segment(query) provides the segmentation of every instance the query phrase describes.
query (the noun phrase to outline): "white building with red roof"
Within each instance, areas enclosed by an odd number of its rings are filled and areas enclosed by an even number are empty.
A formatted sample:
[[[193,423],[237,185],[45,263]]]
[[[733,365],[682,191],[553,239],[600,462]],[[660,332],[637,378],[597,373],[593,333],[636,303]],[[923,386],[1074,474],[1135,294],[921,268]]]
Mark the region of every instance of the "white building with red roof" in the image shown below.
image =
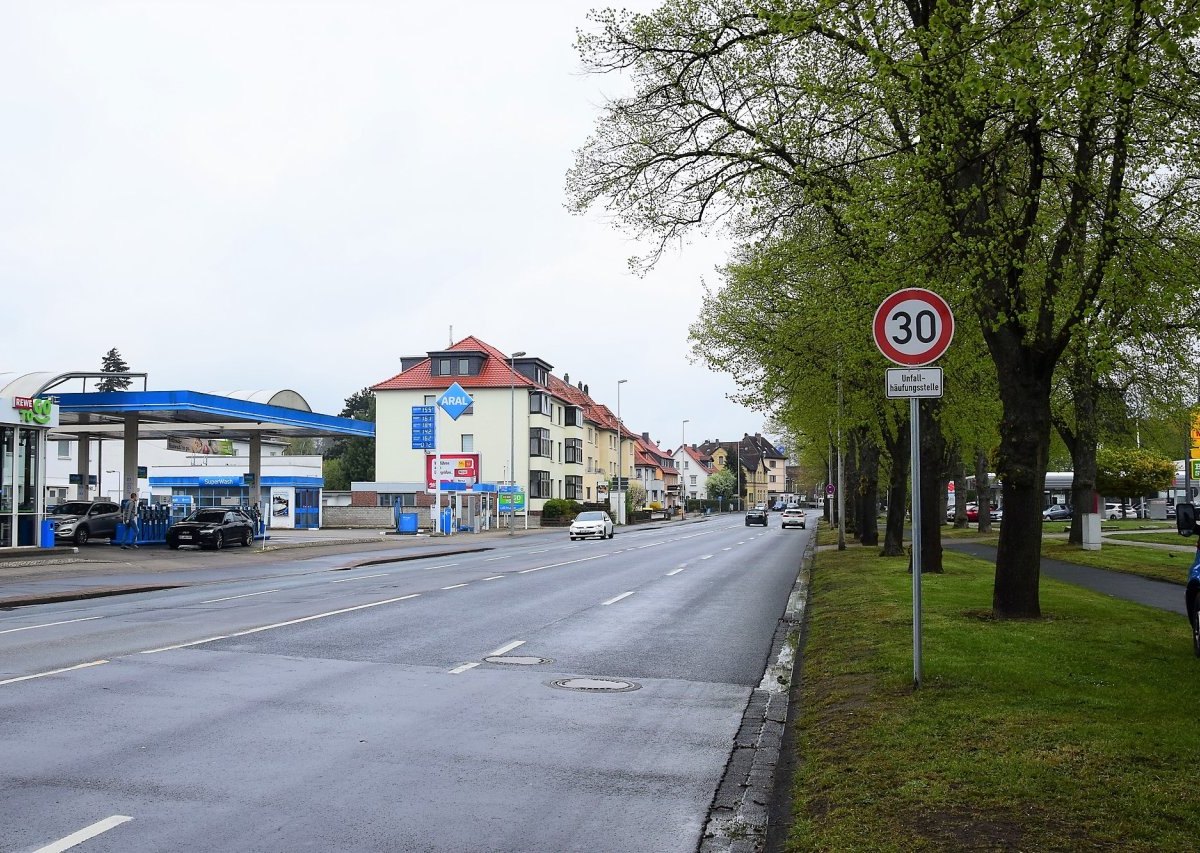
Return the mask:
[[[413,406],[436,406],[436,400],[455,382],[470,395],[473,404],[455,420],[437,410],[437,450],[444,456],[460,456],[474,467],[478,483],[496,485],[514,483],[526,492],[530,513],[538,516],[547,499],[562,498],[588,503],[609,501],[609,482],[616,476],[618,463],[617,420],[610,410],[590,397],[587,386],[554,376],[551,363],[525,354],[511,356],[473,336],[462,339],[446,349],[401,359],[402,372],[371,387],[376,397],[376,483],[355,485],[356,502],[428,504],[427,458],[433,451],[413,449]],[[628,478],[633,475],[633,435],[626,432],[620,455]]]
[[[700,451],[696,445],[683,445],[673,453],[675,467],[679,475],[681,487],[686,500],[702,500],[707,498],[707,479],[715,470],[712,459]]]

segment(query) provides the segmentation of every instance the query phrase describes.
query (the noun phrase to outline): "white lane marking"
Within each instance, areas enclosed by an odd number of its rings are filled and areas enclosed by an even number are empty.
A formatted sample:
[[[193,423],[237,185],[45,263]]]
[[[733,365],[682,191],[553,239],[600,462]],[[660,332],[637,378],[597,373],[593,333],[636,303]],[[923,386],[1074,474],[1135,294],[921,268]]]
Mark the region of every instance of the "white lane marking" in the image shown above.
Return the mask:
[[[504,555],[485,559],[484,561],[487,562],[509,559],[512,555]]]
[[[741,540],[743,541],[738,541],[736,544],[738,545],[745,544],[745,540]],[[756,538],[755,536],[754,538]]]
[[[464,587],[469,585],[465,583],[461,583],[441,588],[443,590],[451,590]]]
[[[425,566],[424,570],[429,570],[441,568],[446,567],[450,567],[459,565],[459,563],[455,562],[456,563],[442,564],[426,567]]]
[[[699,557],[702,560],[706,560],[711,558],[715,555],[711,554],[710,554]]]
[[[671,571],[666,573],[666,576],[672,576],[677,574],[683,571],[687,566],[682,566]]]
[[[489,653],[486,657],[500,656],[524,644],[527,641],[517,640],[505,645]]]
[[[261,595],[279,591],[279,589],[273,589],[269,590],[215,599],[203,601],[199,603],[215,603]]]
[[[493,576],[485,578],[481,579],[484,581],[490,581],[498,579],[502,579],[506,576]]]
[[[0,685],[5,685],[24,681],[58,674],[109,663],[109,661],[104,659],[94,661],[49,671],[11,678],[0,681]]]
[[[238,637],[273,629],[302,623],[341,614],[379,606],[419,597],[420,593],[407,595],[336,610],[232,633],[228,635],[217,636],[161,648],[143,651],[142,654],[150,654],[182,648],[234,637]]]
[[[730,547],[726,547],[721,550],[723,551],[729,551],[733,549]]]
[[[470,662],[472,663],[467,663],[454,668],[448,671],[451,674],[459,674],[480,665],[480,662]]]
[[[666,543],[662,542],[654,542],[642,546],[638,546],[633,550],[639,550],[657,546]]]
[[[55,622],[8,629],[0,630],[0,634],[4,634],[41,628],[92,620],[102,618],[102,616],[95,616]]]
[[[95,823],[61,839],[39,848],[33,853],[60,853],[127,822],[132,821],[133,817],[122,815],[114,815]]]
[[[545,569],[579,563],[601,558],[610,555],[606,553],[575,560],[541,566],[519,571],[518,573],[528,573]]]
[[[615,603],[634,594],[636,591],[628,591],[601,603],[601,606],[607,606]]]
[[[536,550],[532,550],[526,553],[534,554],[535,553],[544,553],[550,550],[551,549],[538,549]]]
[[[386,576],[390,573],[379,573],[375,574],[362,576],[358,576],[331,581],[331,583],[340,583]]]

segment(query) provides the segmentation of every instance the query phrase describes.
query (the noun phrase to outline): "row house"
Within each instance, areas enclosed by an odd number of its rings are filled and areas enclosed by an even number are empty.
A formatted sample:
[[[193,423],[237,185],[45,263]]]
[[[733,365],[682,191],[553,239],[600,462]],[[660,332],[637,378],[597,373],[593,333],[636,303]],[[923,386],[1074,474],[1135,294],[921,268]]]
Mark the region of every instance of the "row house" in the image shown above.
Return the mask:
[[[693,445],[682,445],[673,455],[674,467],[678,473],[685,500],[701,500],[708,498],[707,479],[714,471],[712,459],[700,452],[697,446]]]
[[[698,446],[698,452],[712,460],[714,468],[730,468],[734,473],[738,483],[739,506],[771,505],[785,493],[785,478],[786,455],[760,434],[751,435],[745,434],[740,440],[730,442],[706,441]]]
[[[352,487],[382,504],[428,505],[428,459],[434,452],[413,448],[413,406],[433,406],[445,390],[457,382],[472,397],[472,405],[456,420],[437,412],[437,450],[444,456],[459,456],[475,468],[475,479],[480,483],[515,484],[526,490],[528,511],[539,515],[547,499],[562,498],[584,502],[609,502],[609,483],[623,471],[625,479],[633,477],[635,436],[620,427],[610,409],[591,398],[586,385],[552,375],[553,365],[522,352],[509,355],[471,335],[444,349],[401,359],[402,372],[371,387],[376,397],[376,482]]]
[[[648,433],[644,433],[635,440],[635,476],[645,489],[646,493],[645,505],[657,503],[659,507],[673,507],[679,505],[679,478],[672,456],[651,440]]]

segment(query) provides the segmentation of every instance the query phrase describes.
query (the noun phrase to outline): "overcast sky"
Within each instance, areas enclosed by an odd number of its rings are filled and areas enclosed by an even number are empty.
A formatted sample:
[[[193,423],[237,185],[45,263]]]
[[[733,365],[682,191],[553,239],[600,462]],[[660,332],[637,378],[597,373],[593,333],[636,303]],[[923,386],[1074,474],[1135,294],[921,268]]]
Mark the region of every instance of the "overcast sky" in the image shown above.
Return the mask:
[[[385,2],[4,2],[0,0],[0,273],[9,307],[3,371],[97,369],[102,354],[115,345],[134,370],[150,372],[151,389],[219,390],[290,387],[319,411],[336,414],[349,394],[398,373],[400,356],[424,352],[472,334],[502,349],[539,355],[615,410],[618,378],[625,423],[668,446],[694,441],[762,430],[764,417],[727,401],[734,380],[688,362],[687,329],[699,311],[703,280],[715,283],[723,248],[701,237],[641,279],[628,272],[626,260],[643,249],[596,214],[581,218],[565,211],[564,174],[592,128],[605,96],[624,93],[623,80],[583,75],[573,45],[593,3],[568,0],[439,3]],[[654,2],[627,2],[622,6],[648,11]]]

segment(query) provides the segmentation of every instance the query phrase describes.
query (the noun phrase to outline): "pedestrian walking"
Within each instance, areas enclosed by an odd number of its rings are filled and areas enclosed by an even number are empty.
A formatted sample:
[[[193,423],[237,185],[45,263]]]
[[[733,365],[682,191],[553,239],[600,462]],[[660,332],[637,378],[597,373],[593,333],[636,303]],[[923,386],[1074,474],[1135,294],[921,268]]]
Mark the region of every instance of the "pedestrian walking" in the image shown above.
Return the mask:
[[[135,549],[139,547],[137,543],[140,531],[138,493],[134,490],[122,510],[121,519],[125,527],[125,541],[121,544],[121,549]]]

